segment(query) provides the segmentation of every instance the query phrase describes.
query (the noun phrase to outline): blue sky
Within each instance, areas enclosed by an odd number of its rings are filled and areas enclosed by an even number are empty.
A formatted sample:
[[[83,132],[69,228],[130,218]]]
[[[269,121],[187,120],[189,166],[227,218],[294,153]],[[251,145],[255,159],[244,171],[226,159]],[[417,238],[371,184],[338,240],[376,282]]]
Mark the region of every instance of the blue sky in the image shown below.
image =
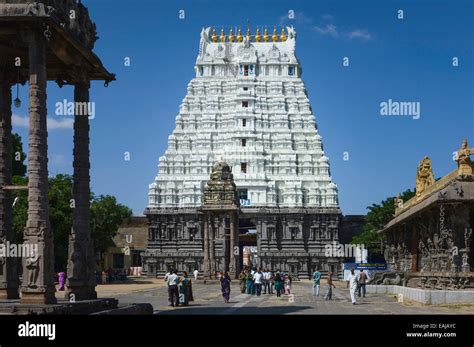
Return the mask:
[[[247,20],[257,26],[294,25],[297,32],[296,52],[303,68],[303,77],[330,165],[334,182],[338,185],[340,205],[344,214],[364,214],[367,206],[414,186],[418,162],[426,155],[431,156],[436,177],[443,176],[457,167],[451,156],[466,136],[474,146],[473,85],[473,6],[471,0],[379,1],[229,1],[83,0],[97,26],[99,39],[94,50],[109,70],[117,74],[117,80],[106,89],[100,81],[92,84],[91,99],[96,105],[96,117],[91,122],[91,183],[94,194],[114,194],[120,202],[132,208],[136,214],[141,214],[146,206],[148,185],[156,177],[158,158],[165,152],[168,136],[174,128],[179,105],[184,97],[189,80],[193,78],[201,27],[210,25],[218,27],[246,26]],[[53,83],[48,83],[49,174],[72,173],[72,118],[55,115],[55,103],[64,99],[73,100],[73,89],[69,85],[62,88]],[[421,103],[421,118],[416,120],[408,116],[380,116],[380,103],[389,99]],[[26,147],[28,130],[25,126],[27,111],[27,86],[22,86],[19,93],[24,105],[18,109],[14,108],[14,130],[21,135]],[[131,57],[131,67],[124,66],[124,57]],[[404,10],[404,20],[397,19],[398,9]],[[459,66],[453,68],[452,57],[459,57]],[[185,10],[185,20],[178,19],[180,9]],[[349,67],[342,66],[344,56],[349,58]],[[294,10],[295,19],[288,19],[289,10]],[[124,161],[124,152],[130,152],[130,161]],[[349,161],[342,160],[346,150],[349,154]]]

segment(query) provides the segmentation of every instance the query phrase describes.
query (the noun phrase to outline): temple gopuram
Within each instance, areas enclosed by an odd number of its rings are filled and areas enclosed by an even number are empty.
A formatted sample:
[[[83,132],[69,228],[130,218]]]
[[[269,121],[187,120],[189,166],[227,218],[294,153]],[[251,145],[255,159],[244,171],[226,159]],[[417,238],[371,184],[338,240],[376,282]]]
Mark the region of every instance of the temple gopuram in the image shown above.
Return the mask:
[[[340,259],[324,256],[324,245],[338,241],[342,215],[339,207],[337,186],[332,180],[329,168],[329,159],[325,154],[304,83],[301,78],[302,69],[296,55],[296,30],[292,27],[273,29],[273,34],[266,28],[257,28],[253,34],[248,27],[246,34],[240,29],[216,32],[214,28],[202,28],[194,77],[190,82],[176,118],[176,127],[168,139],[168,148],[159,159],[158,174],[149,186],[148,203],[145,213],[149,226],[148,248],[143,254],[143,273],[150,276],[163,276],[169,268],[191,272],[196,269],[210,277],[215,276],[215,271],[235,271],[243,266],[243,254],[249,247],[256,249],[253,266],[261,266],[275,271],[281,270],[296,276],[308,277],[317,267],[323,272],[338,271]],[[232,175],[237,197],[237,204],[214,202],[209,205],[208,189],[219,187],[214,180],[222,170],[225,180]],[[226,206],[224,215],[214,208],[216,204]],[[227,239],[225,230],[231,230],[232,239]],[[206,244],[206,233],[210,233],[210,245]],[[207,255],[214,258],[208,267]],[[236,256],[231,260],[221,260]]]
[[[408,201],[402,201],[399,196],[396,201],[395,217],[381,230],[386,235],[387,245],[385,252],[385,257],[388,267],[388,272],[374,279],[376,284],[397,284],[413,287],[432,289],[459,289],[474,288],[474,264],[472,236],[472,228],[474,224],[474,165],[469,156],[474,153],[474,149],[469,147],[467,140],[464,140],[461,147],[456,153],[455,158],[459,167],[442,178],[435,181],[430,159],[426,157],[419,163],[416,179],[416,195]]]

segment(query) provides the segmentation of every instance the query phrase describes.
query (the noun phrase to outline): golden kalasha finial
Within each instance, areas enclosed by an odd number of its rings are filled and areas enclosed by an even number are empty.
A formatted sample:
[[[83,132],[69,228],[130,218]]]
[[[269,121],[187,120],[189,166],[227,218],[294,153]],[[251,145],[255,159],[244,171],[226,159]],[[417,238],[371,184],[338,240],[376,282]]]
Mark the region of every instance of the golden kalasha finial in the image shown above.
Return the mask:
[[[287,40],[287,37],[285,33],[285,29],[283,28],[282,27],[281,37],[280,35],[280,40],[283,42]]]
[[[256,42],[260,42],[261,41],[261,37],[259,29],[258,28],[256,29],[255,40]]]
[[[247,30],[247,34],[246,35],[248,40],[251,41],[251,34],[250,27],[248,27]]]
[[[224,31],[223,27],[222,29],[221,27],[220,40],[221,42],[225,42],[226,38]]]
[[[237,35],[237,40],[238,42],[242,42],[243,40],[243,38],[241,30],[239,27]]]
[[[265,28],[263,38],[264,42],[268,42],[269,40],[268,30],[269,29]]]
[[[235,38],[234,33],[232,28],[231,27],[229,34],[228,39],[230,42],[234,42],[235,40]]]
[[[274,27],[273,35],[272,36],[272,40],[273,42],[277,42],[278,40],[278,36],[276,27]]]
[[[217,42],[218,40],[216,33],[216,31],[214,27],[213,32],[211,37],[211,41],[213,42]]]

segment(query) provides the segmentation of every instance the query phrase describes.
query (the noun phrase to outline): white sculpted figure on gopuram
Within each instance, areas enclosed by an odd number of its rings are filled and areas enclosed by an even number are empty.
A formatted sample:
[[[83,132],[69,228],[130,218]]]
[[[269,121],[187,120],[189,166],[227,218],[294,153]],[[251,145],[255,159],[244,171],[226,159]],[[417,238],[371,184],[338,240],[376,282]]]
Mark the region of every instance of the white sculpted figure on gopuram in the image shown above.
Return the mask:
[[[338,271],[339,260],[324,256],[324,245],[338,240],[341,212],[339,208],[337,187],[331,180],[328,158],[324,154],[322,142],[301,76],[301,67],[295,55],[296,31],[292,26],[270,33],[265,27],[242,35],[241,29],[230,29],[228,33],[210,28],[202,29],[195,69],[196,77],[191,80],[176,119],[176,127],[168,139],[168,148],[159,159],[158,174],[149,188],[148,205],[145,211],[149,222],[149,236],[148,249],[143,255],[145,274],[152,276],[164,274],[171,267],[185,272],[197,270],[212,278],[216,271],[238,271],[242,266],[242,248],[249,245],[256,248],[255,266],[288,272],[296,276],[306,276],[317,268],[321,271]],[[223,167],[228,166],[232,173],[224,176],[235,183],[235,209],[227,204],[219,210],[218,203],[210,209],[205,207],[204,195],[212,178],[218,181]],[[234,255],[237,265],[230,264]]]

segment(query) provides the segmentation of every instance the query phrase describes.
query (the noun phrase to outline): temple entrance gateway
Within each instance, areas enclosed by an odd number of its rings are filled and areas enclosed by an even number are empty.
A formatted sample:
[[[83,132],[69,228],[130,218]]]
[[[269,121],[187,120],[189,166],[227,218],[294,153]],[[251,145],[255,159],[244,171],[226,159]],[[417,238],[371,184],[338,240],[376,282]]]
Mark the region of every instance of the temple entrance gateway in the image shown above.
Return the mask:
[[[307,278],[315,263],[320,264],[323,273],[341,262],[339,258],[325,257],[324,246],[338,240],[341,217],[336,184],[332,182],[329,166],[314,119],[304,83],[301,79],[302,70],[296,55],[296,31],[292,26],[282,29],[282,35],[275,34],[269,40],[252,40],[249,27],[248,37],[221,34],[219,39],[212,28],[204,28],[201,33],[195,68],[196,75],[188,84],[186,96],[180,106],[175,128],[168,138],[168,148],[159,160],[158,173],[149,187],[148,204],[144,212],[149,222],[149,239],[147,251],[143,253],[144,275],[156,276],[151,267],[157,265],[159,274],[164,276],[164,258],[171,257],[176,261],[178,272],[186,269],[184,262],[191,259],[200,266],[198,270],[212,276],[217,271],[233,270],[234,259],[239,259],[238,266],[242,266],[242,245],[238,238],[256,244],[258,265],[273,270],[280,270]],[[213,193],[214,186],[219,191],[226,180],[209,179],[214,165],[221,161],[228,166],[238,189],[235,203],[213,201],[220,193]],[[240,228],[250,220],[256,235],[251,237],[239,231],[229,231],[237,227],[236,217]],[[162,231],[171,231],[166,239]],[[194,237],[189,237],[193,230],[198,230]]]

